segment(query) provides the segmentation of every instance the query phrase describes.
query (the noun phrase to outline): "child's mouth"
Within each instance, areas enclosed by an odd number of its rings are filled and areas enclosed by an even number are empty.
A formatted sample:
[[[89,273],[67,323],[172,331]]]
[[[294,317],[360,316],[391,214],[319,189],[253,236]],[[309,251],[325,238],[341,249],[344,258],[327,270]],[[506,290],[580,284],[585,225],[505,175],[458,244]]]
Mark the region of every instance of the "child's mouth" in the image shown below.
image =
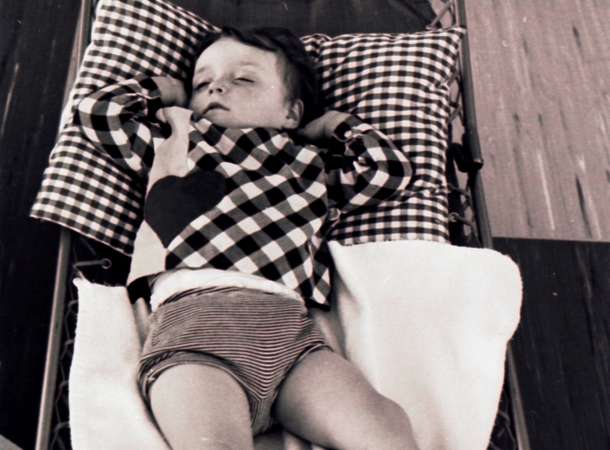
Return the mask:
[[[227,111],[230,109],[221,104],[216,102],[212,102],[204,109],[203,114],[204,115],[205,115],[213,111],[219,111],[219,110],[223,111]]]

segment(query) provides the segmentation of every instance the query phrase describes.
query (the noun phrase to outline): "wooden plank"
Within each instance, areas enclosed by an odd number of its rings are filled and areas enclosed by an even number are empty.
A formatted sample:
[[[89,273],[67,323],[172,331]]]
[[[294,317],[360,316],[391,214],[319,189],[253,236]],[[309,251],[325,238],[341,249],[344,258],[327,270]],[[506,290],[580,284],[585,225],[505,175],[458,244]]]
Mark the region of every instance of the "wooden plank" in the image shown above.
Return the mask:
[[[550,0],[533,2],[528,0],[478,0],[467,4],[467,10],[480,138],[486,163],[483,174],[494,235],[546,238],[610,240],[610,70],[610,42],[607,37],[610,9],[607,1],[585,0]]]
[[[41,177],[56,135],[79,2],[59,0],[0,1],[0,138],[0,434],[23,448],[33,448],[40,397],[52,287],[58,240],[58,229],[52,225],[35,223],[29,216],[29,210],[41,181]]]
[[[522,272],[524,293],[521,322],[512,342],[531,448],[538,450],[596,450],[610,448],[610,330],[610,243],[521,239],[494,239],[495,248],[511,256],[518,264]]]

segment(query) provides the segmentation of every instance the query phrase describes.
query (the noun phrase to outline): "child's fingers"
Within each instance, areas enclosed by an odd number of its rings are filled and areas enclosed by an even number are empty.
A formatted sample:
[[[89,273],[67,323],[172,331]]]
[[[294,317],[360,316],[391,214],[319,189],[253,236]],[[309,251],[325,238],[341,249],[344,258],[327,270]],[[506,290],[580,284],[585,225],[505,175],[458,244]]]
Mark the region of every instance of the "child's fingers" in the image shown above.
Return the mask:
[[[315,119],[306,125],[305,127],[298,130],[298,134],[308,139],[315,140],[321,138],[323,135],[324,126],[323,122],[319,119]]]
[[[183,84],[181,81],[170,77],[152,77],[153,81],[157,84],[160,92],[161,99],[164,105],[175,105],[179,106],[186,105],[187,99]]]
[[[158,120],[164,123],[167,123],[167,118],[165,114],[164,108],[158,109],[155,115]]]
[[[319,117],[311,121],[302,129],[300,134],[305,137],[312,140],[317,140],[326,138],[330,138],[333,132],[338,125],[349,116],[349,114],[333,110],[329,110]]]

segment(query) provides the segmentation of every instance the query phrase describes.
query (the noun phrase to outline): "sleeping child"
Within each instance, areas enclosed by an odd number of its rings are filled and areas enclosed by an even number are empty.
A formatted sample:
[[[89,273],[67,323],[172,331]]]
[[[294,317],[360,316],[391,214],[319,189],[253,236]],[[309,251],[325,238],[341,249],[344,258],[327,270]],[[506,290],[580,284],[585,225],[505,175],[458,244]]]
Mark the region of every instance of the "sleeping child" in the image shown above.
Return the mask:
[[[395,403],[376,392],[353,365],[332,351],[308,313],[307,303],[326,303],[330,291],[329,260],[324,235],[339,215],[391,197],[407,185],[411,173],[407,158],[382,134],[350,114],[331,110],[316,118],[317,92],[315,72],[299,39],[285,29],[270,28],[242,31],[228,28],[207,37],[186,87],[178,80],[161,77],[141,77],[110,85],[79,102],[75,118],[86,136],[145,186],[144,219],[135,240],[128,285],[132,301],[145,297],[153,310],[138,369],[138,382],[144,400],[168,444],[175,449],[253,449],[253,437],[278,424],[294,434],[322,446],[337,449],[417,449],[406,413]]]

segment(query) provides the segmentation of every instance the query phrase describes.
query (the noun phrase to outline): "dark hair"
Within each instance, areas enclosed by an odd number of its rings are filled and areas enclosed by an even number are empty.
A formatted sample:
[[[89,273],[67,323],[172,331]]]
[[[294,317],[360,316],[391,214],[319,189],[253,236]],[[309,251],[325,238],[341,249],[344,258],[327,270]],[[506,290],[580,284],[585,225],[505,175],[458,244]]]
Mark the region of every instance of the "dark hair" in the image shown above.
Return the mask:
[[[304,106],[301,124],[305,124],[320,114],[319,95],[319,88],[315,68],[300,39],[287,29],[278,27],[263,27],[246,30],[240,30],[230,27],[223,27],[220,32],[206,35],[197,53],[197,57],[207,48],[221,38],[226,37],[232,38],[244,44],[275,53],[281,55],[280,60],[284,67],[284,75],[288,90],[289,100],[301,100]],[[193,63],[185,83],[185,87],[189,96],[191,95],[192,86],[191,85],[195,62]]]

